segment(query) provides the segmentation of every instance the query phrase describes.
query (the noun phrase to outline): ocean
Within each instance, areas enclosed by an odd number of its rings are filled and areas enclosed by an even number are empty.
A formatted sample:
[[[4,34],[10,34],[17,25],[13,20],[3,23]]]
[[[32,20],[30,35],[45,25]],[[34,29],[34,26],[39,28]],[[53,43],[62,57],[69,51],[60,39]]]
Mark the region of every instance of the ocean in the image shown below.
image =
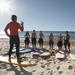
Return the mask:
[[[54,39],[57,39],[59,34],[61,33],[64,39],[65,33],[65,31],[43,31],[44,36],[44,40],[49,40],[49,34],[52,32],[54,36]],[[75,31],[69,31],[70,38],[71,40],[75,40]],[[26,31],[22,32],[19,32],[19,37],[22,39],[24,39],[24,34],[25,36]],[[9,38],[4,34],[6,33],[0,33],[0,38]],[[38,40],[39,36],[40,31],[36,31],[37,37]],[[29,31],[30,37],[32,33],[32,32],[33,31]]]
[[[57,39],[59,34],[61,33],[64,39],[65,33],[65,31],[43,31],[44,36],[44,40],[49,40],[49,36],[51,32],[53,33],[54,37],[54,39]],[[71,40],[75,40],[75,31],[71,31],[69,32],[70,38]],[[24,36],[26,32],[26,31],[22,32],[19,32],[20,38],[23,38],[24,40]],[[39,36],[40,31],[36,31],[37,37],[38,40]],[[32,33],[32,32],[33,31],[29,31],[30,37]]]

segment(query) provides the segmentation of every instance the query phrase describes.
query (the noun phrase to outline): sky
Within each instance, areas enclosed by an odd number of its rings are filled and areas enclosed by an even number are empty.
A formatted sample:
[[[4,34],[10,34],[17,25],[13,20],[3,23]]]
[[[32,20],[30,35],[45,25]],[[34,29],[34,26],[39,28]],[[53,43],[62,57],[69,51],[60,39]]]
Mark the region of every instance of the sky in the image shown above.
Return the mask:
[[[1,8],[5,9],[4,8],[4,7],[1,6],[0,11],[0,31],[3,31],[5,27],[11,20],[11,15],[15,14],[15,16],[16,14],[18,18],[18,22],[21,23],[23,20],[24,24],[24,30],[27,31],[32,31],[34,29],[37,31],[41,31],[39,30],[46,31],[68,31],[66,30],[71,31],[75,31],[75,0],[7,0],[8,3],[9,1],[10,6],[9,4],[10,10],[9,8],[10,12],[6,11],[8,12],[5,11],[1,12]],[[1,3],[1,0],[0,1]]]

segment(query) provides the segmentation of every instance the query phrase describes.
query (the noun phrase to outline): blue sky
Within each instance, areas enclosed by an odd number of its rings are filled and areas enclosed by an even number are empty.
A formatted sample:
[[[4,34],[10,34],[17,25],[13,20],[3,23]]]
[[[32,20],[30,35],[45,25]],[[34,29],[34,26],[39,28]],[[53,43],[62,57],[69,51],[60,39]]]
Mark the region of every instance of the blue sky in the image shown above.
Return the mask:
[[[22,20],[24,23],[24,30],[27,31],[32,31],[33,29],[38,30],[54,31],[67,31],[65,30],[71,31],[75,31],[75,0],[12,0],[11,5],[13,8],[11,9],[11,13],[5,13],[7,12],[1,13],[0,14],[0,30],[4,30],[4,29],[7,24],[7,23],[11,21],[11,16],[12,14],[16,14],[18,17],[18,22],[20,23]]]

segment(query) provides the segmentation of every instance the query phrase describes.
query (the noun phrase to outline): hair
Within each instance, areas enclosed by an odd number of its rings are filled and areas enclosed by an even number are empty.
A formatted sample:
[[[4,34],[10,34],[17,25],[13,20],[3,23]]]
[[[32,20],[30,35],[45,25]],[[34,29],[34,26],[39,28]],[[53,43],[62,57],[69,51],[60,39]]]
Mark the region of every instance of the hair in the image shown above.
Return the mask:
[[[42,33],[42,31],[39,32]]]
[[[53,36],[53,33],[51,31],[50,36]]]
[[[17,19],[17,16],[16,15],[12,15],[11,20],[13,21]]]
[[[59,35],[60,36],[62,36],[61,32]]]
[[[35,32],[35,30],[32,31]]]
[[[29,36],[29,32],[27,30],[26,35],[28,34]]]
[[[68,31],[65,32],[68,34]]]

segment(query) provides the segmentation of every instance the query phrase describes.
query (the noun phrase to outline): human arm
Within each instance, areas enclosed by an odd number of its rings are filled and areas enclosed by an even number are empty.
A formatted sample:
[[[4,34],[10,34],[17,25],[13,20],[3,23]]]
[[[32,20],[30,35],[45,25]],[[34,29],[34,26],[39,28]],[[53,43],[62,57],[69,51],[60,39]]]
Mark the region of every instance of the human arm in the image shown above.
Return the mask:
[[[23,33],[24,29],[23,24],[25,23],[21,22],[21,24],[18,24],[18,27]]]
[[[9,24],[5,27],[4,31],[7,36],[10,37],[10,36],[9,32],[8,34]]]

